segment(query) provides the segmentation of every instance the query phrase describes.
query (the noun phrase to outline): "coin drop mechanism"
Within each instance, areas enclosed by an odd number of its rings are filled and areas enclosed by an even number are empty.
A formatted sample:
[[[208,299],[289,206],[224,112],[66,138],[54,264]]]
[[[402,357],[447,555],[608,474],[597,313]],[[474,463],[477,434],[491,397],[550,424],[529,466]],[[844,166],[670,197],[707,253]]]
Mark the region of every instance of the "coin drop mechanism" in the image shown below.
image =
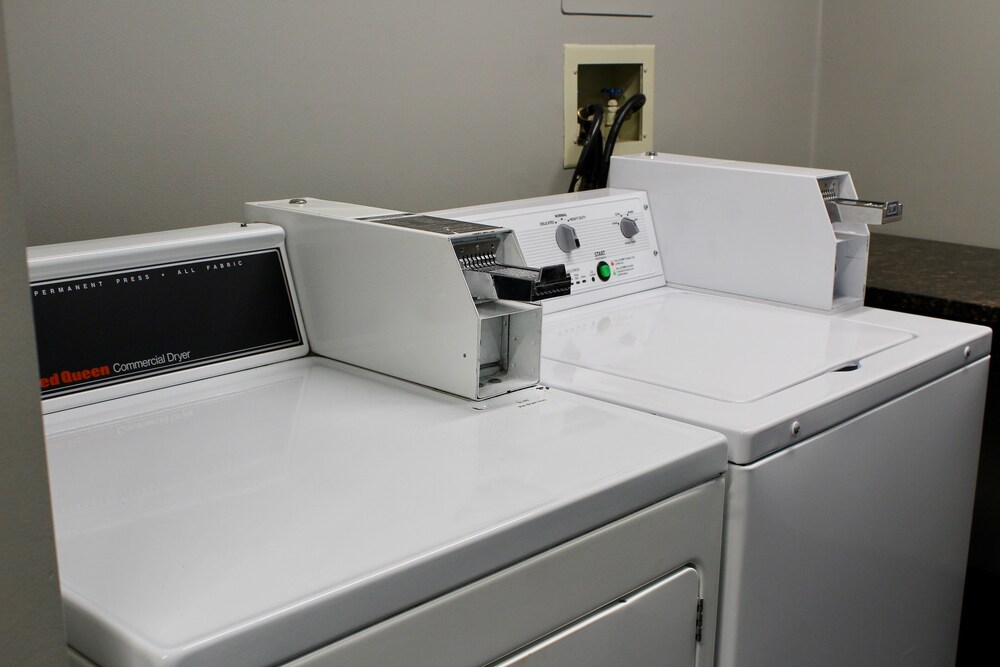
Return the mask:
[[[570,280],[562,264],[535,269],[527,267],[513,231],[504,228],[310,198],[247,203],[247,220],[277,224],[285,229],[289,257],[313,352],[474,400],[482,400],[535,385],[539,379],[542,312],[537,300],[570,294]]]
[[[643,191],[647,194],[667,283],[679,287],[706,290],[828,312],[843,312],[863,305],[870,238],[869,227],[897,222],[902,219],[903,207],[898,201],[871,201],[859,199],[849,171],[764,164],[651,152],[644,155],[614,156],[611,161],[609,187]]]

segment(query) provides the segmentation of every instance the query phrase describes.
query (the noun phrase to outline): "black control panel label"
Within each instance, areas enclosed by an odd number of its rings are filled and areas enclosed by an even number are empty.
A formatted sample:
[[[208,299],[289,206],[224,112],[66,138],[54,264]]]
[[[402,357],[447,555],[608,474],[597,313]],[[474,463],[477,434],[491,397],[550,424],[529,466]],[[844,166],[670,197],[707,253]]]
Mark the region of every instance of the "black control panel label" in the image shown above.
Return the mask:
[[[46,398],[220,361],[299,345],[302,341],[280,253],[276,248],[263,251],[136,268],[122,271],[35,282],[30,285],[34,316],[42,398]]]

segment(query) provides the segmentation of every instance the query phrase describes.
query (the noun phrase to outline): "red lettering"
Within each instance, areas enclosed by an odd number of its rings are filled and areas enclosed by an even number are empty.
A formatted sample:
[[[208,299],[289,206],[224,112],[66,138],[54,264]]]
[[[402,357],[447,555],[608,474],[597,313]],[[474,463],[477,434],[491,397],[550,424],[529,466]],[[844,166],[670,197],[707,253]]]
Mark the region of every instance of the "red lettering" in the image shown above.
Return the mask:
[[[46,378],[40,378],[40,384],[42,388],[49,388],[64,384],[79,382],[83,380],[94,379],[111,375],[111,368],[107,365],[75,371],[64,370]]]

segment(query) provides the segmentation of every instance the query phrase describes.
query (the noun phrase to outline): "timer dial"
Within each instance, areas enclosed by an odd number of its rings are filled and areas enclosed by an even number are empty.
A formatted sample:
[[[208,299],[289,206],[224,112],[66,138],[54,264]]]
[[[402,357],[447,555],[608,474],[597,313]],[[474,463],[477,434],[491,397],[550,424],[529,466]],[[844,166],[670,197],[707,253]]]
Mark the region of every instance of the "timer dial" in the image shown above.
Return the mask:
[[[556,242],[559,248],[565,253],[569,253],[580,247],[580,242],[577,236],[576,230],[572,226],[565,224],[561,224],[556,227],[555,234]]]
[[[635,236],[639,233],[639,229],[635,219],[624,217],[620,220],[619,227],[622,234],[625,238],[631,238]]]

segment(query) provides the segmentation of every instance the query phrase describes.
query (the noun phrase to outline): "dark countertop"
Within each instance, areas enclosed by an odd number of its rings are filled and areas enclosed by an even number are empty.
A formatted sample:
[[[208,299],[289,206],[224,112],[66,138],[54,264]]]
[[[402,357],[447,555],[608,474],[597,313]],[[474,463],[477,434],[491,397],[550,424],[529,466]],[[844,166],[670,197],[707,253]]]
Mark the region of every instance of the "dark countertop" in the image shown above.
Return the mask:
[[[1000,351],[1000,250],[873,233],[870,242],[865,304],[869,306],[990,326],[994,329],[992,352],[994,359]],[[968,667],[981,664],[980,656],[993,651],[995,604],[1000,595],[1000,438],[1000,363],[991,363],[989,377],[964,596],[956,667]]]
[[[872,234],[870,242],[866,298],[866,305],[986,325],[996,328],[1000,325],[1000,250],[987,248],[881,234]]]

